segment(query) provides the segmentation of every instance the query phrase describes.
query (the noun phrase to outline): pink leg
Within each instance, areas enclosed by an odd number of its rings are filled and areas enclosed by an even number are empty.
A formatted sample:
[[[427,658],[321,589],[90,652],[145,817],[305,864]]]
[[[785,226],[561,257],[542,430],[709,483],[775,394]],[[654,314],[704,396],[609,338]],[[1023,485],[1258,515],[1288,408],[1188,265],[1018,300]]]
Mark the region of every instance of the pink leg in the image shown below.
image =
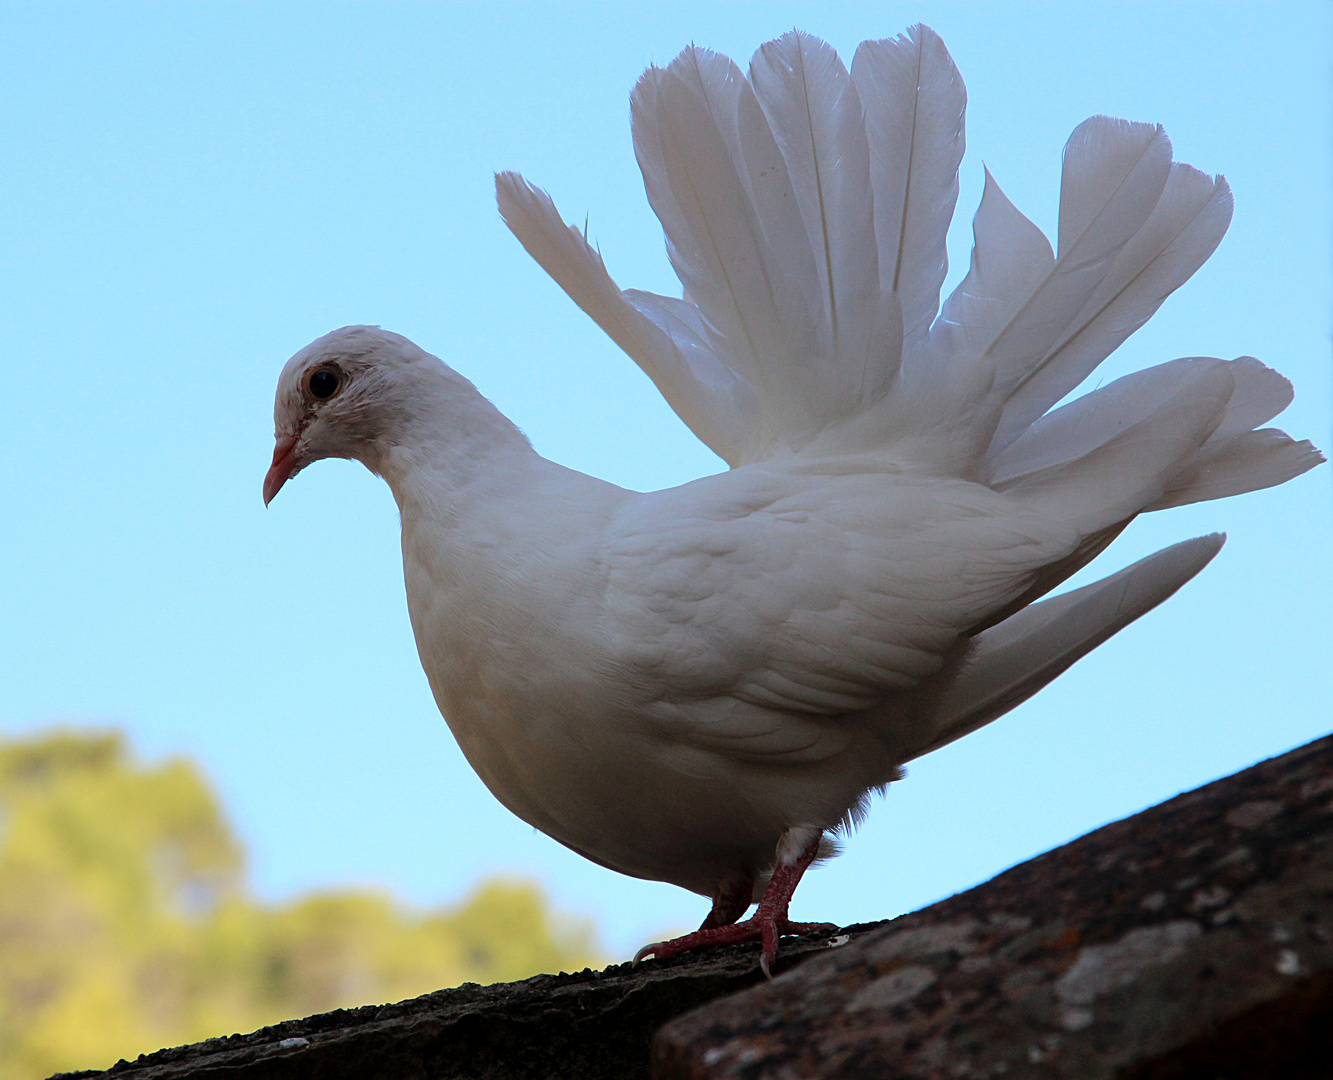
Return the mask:
[[[816,834],[799,853],[794,862],[785,863],[780,859],[756,912],[750,919],[734,924],[710,925],[713,912],[698,931],[668,941],[649,944],[639,951],[634,958],[636,963],[650,955],[664,960],[700,946],[729,944],[758,939],[762,942],[760,965],[765,974],[771,977],[771,968],[778,954],[780,935],[785,934],[802,934],[819,930],[836,929],[831,923],[794,923],[787,918],[790,900],[803,874],[818,853],[820,835]],[[718,910],[720,898],[715,900],[714,913]]]
[[[714,899],[712,908],[700,927],[700,931],[735,924],[750,906],[753,889],[753,878],[747,874],[722,883],[719,887]]]

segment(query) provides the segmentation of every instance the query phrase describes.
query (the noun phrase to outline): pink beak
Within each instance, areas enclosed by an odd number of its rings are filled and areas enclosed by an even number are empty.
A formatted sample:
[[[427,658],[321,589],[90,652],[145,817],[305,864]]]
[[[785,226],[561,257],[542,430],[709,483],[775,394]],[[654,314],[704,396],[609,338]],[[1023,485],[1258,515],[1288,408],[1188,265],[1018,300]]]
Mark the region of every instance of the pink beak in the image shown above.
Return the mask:
[[[296,469],[298,463],[295,452],[300,433],[279,438],[275,447],[272,463],[266,475],[263,486],[263,495],[265,506],[270,503]]]

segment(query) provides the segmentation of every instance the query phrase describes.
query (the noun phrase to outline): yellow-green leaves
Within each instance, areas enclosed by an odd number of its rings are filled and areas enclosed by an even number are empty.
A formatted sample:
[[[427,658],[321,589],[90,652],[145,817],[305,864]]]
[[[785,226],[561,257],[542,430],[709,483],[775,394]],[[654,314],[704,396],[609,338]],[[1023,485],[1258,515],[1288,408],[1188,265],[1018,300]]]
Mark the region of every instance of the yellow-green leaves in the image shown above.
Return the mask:
[[[521,978],[542,971],[574,970],[599,961],[591,925],[560,921],[535,885],[521,881],[486,881],[456,909],[413,914],[384,894],[364,891],[318,892],[281,907],[258,904],[245,890],[242,851],[204,778],[193,764],[179,758],[148,766],[134,760],[118,733],[59,732],[0,745],[0,1080],[35,1080],[59,1070],[107,1067],[119,1058],[340,1007],[399,1000],[467,980],[484,983]]]

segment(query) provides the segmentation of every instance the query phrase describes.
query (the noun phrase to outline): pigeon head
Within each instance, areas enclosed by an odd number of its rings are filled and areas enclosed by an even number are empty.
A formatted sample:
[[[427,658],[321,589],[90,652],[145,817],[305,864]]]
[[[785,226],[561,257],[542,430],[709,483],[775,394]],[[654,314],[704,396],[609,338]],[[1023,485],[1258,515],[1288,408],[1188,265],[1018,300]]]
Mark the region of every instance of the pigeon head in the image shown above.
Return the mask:
[[[275,452],[262,489],[266,506],[288,480],[311,462],[330,457],[357,459],[375,470],[387,440],[411,413],[410,404],[415,385],[447,370],[442,363],[402,336],[371,326],[350,326],[333,331],[300,350],[286,364],[278,380],[275,404]]]
[[[481,460],[497,446],[532,452],[528,441],[468,380],[403,336],[372,326],[347,326],[321,337],[292,356],[279,376],[275,404],[275,451],[263,488],[266,506],[290,478],[314,461],[331,457],[359,460],[373,472],[395,484],[394,450],[402,447],[414,452],[405,457],[419,459],[422,450],[457,471],[462,462]]]

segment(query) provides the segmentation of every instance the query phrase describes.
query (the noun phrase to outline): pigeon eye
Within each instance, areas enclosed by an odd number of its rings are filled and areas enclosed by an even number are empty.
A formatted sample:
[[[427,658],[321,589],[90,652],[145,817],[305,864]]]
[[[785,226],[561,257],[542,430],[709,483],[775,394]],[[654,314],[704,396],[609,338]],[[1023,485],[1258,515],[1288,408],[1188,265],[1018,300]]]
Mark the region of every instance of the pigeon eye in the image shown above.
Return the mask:
[[[319,368],[310,375],[308,382],[308,387],[312,396],[320,400],[326,400],[334,395],[340,387],[341,380],[337,372],[329,368]]]

